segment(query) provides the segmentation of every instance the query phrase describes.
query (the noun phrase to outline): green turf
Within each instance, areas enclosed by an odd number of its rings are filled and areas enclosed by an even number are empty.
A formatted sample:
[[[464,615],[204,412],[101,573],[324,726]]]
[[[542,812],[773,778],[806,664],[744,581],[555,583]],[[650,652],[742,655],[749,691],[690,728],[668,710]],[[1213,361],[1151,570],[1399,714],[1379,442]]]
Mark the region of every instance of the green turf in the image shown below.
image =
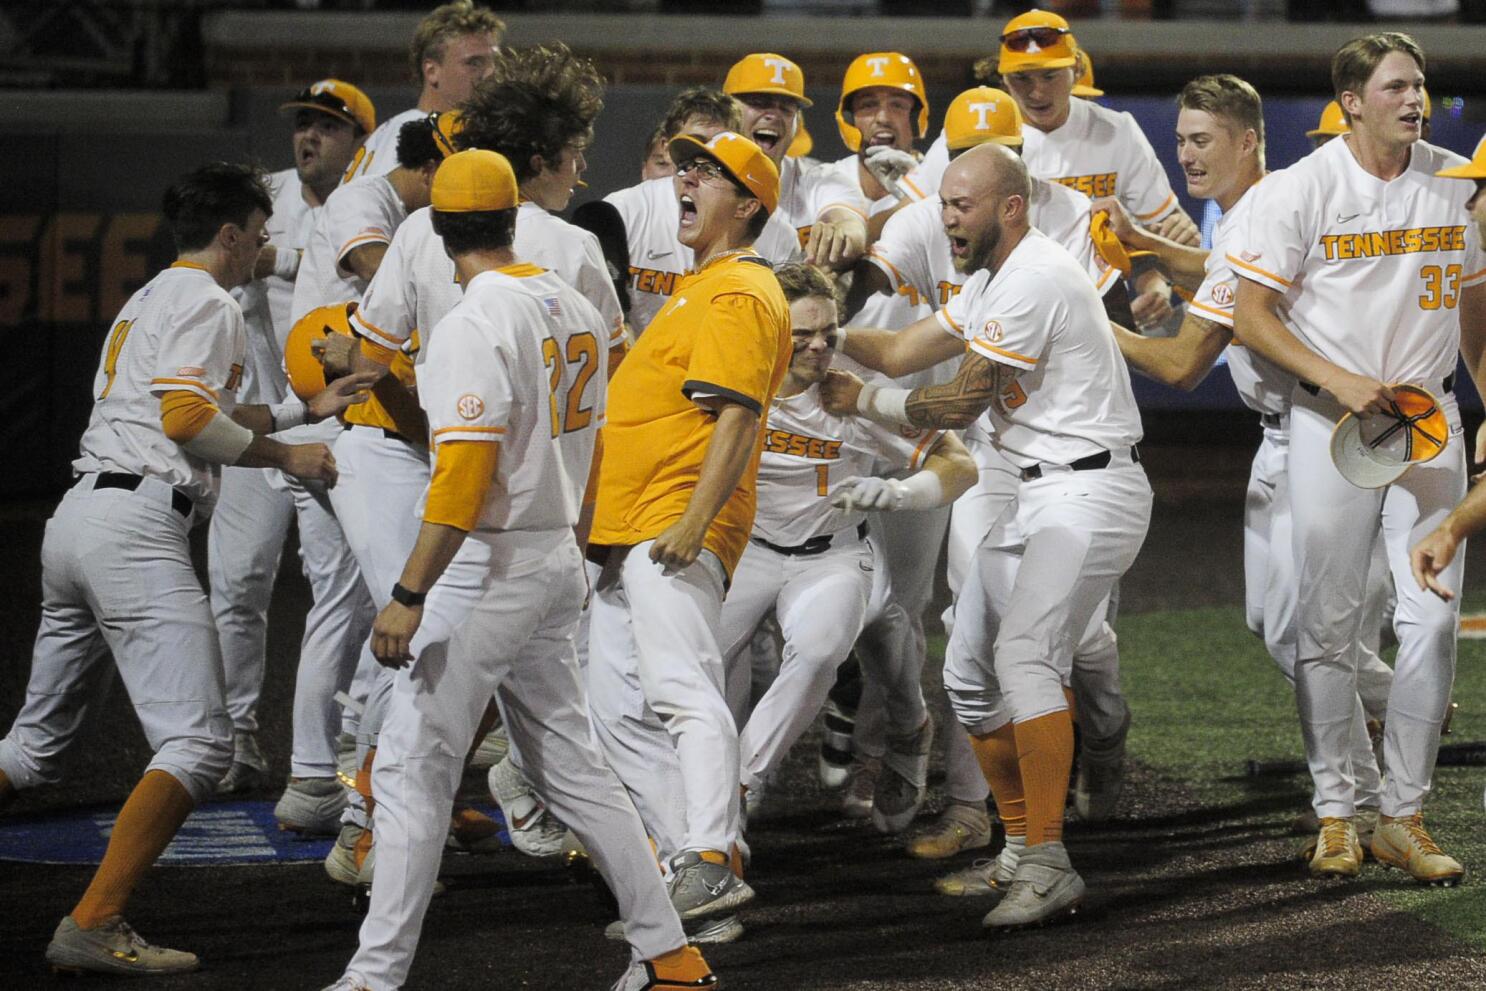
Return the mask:
[[[1260,798],[1272,809],[1274,795],[1293,792],[1298,813],[1308,799],[1309,779],[1305,774],[1254,779],[1245,775],[1245,761],[1299,759],[1302,753],[1292,691],[1259,642],[1246,629],[1239,608],[1220,608],[1122,616],[1119,622],[1124,687],[1135,715],[1129,742],[1131,756],[1193,790],[1204,803],[1235,805]],[[1486,782],[1486,767],[1439,768],[1426,809],[1430,830],[1440,844],[1475,872],[1465,885],[1447,891],[1416,886],[1401,874],[1368,864],[1363,877],[1376,880],[1378,896],[1486,950],[1486,832],[1483,827],[1482,787]],[[1449,742],[1486,741],[1486,641],[1461,641],[1455,695],[1460,707]],[[1273,811],[1255,815],[1255,823],[1273,827]]]

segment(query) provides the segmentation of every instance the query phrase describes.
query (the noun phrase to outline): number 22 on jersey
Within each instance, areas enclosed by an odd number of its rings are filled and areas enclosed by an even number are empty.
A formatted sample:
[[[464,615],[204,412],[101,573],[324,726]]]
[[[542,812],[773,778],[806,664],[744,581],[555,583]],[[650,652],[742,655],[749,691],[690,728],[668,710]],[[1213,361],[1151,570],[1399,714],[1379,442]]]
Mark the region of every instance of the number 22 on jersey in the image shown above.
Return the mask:
[[[565,355],[556,338],[546,337],[542,342],[543,362],[549,373],[550,396],[551,435],[554,439],[563,433],[580,430],[589,425],[592,418],[592,402],[584,403],[584,393],[597,368],[599,344],[594,334],[586,332],[568,337]],[[565,369],[575,364],[577,368],[564,398],[559,399]]]

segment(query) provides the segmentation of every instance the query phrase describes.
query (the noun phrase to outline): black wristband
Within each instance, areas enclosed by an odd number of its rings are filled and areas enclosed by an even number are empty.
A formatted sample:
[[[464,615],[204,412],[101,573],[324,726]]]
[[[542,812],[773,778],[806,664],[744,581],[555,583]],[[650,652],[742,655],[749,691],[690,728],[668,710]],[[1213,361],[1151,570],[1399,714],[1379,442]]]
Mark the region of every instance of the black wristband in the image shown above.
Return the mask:
[[[428,593],[419,593],[409,590],[399,582],[394,584],[391,593],[391,599],[407,607],[417,607],[423,605]]]

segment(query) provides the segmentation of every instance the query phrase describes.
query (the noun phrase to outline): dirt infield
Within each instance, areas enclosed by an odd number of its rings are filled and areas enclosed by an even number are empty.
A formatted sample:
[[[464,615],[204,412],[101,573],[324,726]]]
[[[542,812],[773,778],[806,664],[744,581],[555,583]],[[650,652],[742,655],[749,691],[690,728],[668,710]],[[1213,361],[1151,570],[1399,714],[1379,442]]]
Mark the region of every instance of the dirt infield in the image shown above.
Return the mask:
[[[1220,807],[1203,807],[1185,783],[1135,765],[1116,822],[1097,828],[1071,824],[1068,845],[1091,890],[1086,911],[1070,923],[1026,933],[989,936],[979,928],[983,905],[933,895],[928,882],[949,865],[912,861],[868,826],[844,825],[813,781],[813,748],[801,747],[751,831],[756,908],[747,911],[745,940],[707,953],[729,991],[831,988],[904,991],[1012,987],[1127,989],[1250,988],[1486,988],[1486,960],[1459,941],[1375,897],[1382,880],[1321,884],[1304,878],[1283,825],[1306,800],[1303,782],[1285,778]],[[328,881],[316,864],[295,866],[156,869],[143,883],[128,913],[144,936],[201,954],[201,973],[157,982],[161,988],[318,989],[335,978],[355,946],[358,919],[344,890]],[[488,857],[448,856],[444,876],[450,890],[434,901],[408,988],[607,989],[625,967],[626,950],[601,936],[608,917],[591,889],[559,869],[510,852]],[[1237,604],[1241,593],[1239,504],[1233,488],[1235,469],[1226,466],[1225,483],[1199,497],[1175,484],[1166,487],[1147,548],[1125,586],[1121,609],[1130,614],[1181,605]],[[0,869],[7,909],[0,915],[0,988],[80,987],[47,974],[40,956],[51,931],[85,885],[89,868],[6,863]],[[24,796],[15,811],[21,815],[121,799],[147,759],[146,747],[119,691],[95,712],[64,785]],[[15,508],[0,518],[0,557],[13,581],[0,615],[14,635],[0,666],[0,723],[8,724],[22,695],[38,602],[38,515]],[[285,575],[276,598],[263,712],[265,746],[279,775],[287,770],[287,705],[305,586],[296,574]],[[1479,588],[1486,569],[1472,561]]]

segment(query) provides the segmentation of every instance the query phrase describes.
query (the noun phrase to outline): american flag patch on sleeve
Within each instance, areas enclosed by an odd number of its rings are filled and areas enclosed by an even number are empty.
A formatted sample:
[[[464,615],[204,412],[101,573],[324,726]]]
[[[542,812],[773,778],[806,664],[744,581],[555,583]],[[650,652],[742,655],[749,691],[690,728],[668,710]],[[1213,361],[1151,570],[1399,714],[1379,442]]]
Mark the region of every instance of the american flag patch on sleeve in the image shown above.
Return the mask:
[[[547,297],[542,300],[550,315],[555,318],[562,318],[562,311],[559,299],[556,297]]]

